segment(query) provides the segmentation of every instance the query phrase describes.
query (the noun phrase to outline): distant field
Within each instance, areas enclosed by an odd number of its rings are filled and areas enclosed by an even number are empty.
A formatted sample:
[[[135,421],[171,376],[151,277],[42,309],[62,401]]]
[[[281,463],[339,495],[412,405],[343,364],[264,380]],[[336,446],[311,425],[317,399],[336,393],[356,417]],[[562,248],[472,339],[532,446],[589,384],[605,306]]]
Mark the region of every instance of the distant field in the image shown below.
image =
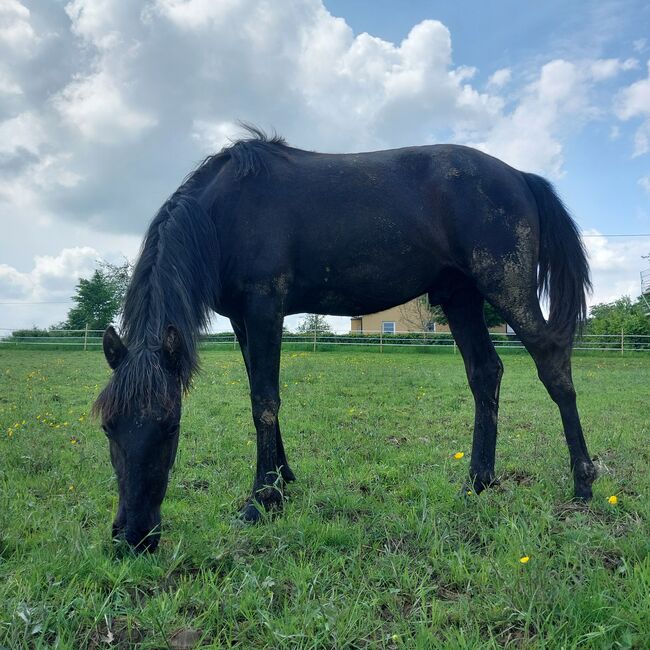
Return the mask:
[[[577,356],[574,373],[586,437],[602,471],[591,507],[572,505],[568,457],[557,411],[538,379],[531,360],[523,354],[505,354],[497,464],[501,487],[467,499],[457,496],[469,464],[473,407],[460,356],[451,352],[383,354],[349,350],[334,353],[288,351],[282,356],[282,420],[286,449],[299,482],[290,486],[284,514],[258,527],[243,527],[233,517],[251,489],[254,439],[244,367],[236,350],[203,351],[203,371],[185,405],[180,450],[163,511],[164,529],[160,550],[152,556],[118,557],[109,541],[110,521],[116,505],[116,490],[103,433],[88,416],[89,405],[109,375],[100,352],[0,349],[0,646],[7,648],[187,648],[196,646],[256,648],[648,648],[650,643],[650,444],[650,355]]]

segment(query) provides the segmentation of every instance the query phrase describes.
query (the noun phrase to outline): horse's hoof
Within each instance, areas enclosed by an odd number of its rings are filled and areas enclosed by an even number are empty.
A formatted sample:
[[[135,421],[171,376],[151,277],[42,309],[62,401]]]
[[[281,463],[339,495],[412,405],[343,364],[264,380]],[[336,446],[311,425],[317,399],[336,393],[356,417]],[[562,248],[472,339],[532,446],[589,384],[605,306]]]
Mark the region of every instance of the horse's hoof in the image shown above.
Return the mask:
[[[286,483],[295,482],[296,480],[296,476],[288,465],[283,465],[280,469],[280,473],[284,482]]]
[[[241,509],[239,512],[239,520],[247,524],[258,524],[262,518],[262,506],[256,502],[248,501]]]
[[[574,501],[582,502],[586,503],[592,500],[593,496],[591,485],[576,486],[574,493]]]
[[[463,488],[466,492],[470,492],[478,495],[486,489],[499,485],[499,481],[495,478],[493,474],[482,474],[481,473],[470,476],[470,479],[464,484]]]
[[[598,475],[597,469],[591,461],[582,461],[577,463],[573,469],[574,485],[574,500],[578,501],[587,502],[593,498],[592,487],[593,482],[597,479]]]

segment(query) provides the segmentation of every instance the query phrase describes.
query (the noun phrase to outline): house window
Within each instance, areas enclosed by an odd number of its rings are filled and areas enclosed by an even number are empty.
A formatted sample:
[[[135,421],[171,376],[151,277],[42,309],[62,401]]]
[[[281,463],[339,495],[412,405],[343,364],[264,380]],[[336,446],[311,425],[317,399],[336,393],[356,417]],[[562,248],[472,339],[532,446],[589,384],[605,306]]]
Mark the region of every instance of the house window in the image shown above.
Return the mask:
[[[394,321],[383,321],[382,324],[382,333],[387,334],[394,334],[396,330]]]

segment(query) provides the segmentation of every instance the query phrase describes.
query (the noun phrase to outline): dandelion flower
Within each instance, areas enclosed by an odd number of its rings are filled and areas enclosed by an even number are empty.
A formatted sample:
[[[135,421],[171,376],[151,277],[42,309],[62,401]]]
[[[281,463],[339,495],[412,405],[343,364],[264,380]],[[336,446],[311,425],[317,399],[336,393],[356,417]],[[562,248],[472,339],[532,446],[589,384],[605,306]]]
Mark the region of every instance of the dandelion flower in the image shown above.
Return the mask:
[[[463,453],[465,452],[456,452],[453,457],[458,460],[463,458],[465,454]]]
[[[616,505],[618,502],[618,497],[615,495],[613,495],[608,498],[608,503],[612,505]]]
[[[526,564],[529,562],[530,558],[529,556],[522,556],[521,558],[520,556],[519,562],[522,564]]]

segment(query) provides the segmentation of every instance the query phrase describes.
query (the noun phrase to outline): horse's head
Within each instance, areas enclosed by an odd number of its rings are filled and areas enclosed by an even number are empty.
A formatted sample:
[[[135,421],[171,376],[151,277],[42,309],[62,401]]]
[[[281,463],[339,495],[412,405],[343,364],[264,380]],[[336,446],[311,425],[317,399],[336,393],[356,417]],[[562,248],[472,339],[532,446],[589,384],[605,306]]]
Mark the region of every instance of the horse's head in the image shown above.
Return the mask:
[[[178,331],[171,325],[165,330],[159,350],[129,350],[112,327],[107,328],[103,338],[103,349],[109,365],[114,371],[109,383],[97,400],[95,409],[102,419],[102,426],[108,439],[111,459],[117,478],[119,489],[119,501],[117,514],[113,524],[113,537],[124,537],[129,545],[139,550],[156,550],[160,537],[160,508],[166,492],[170,471],[175,459],[178,442],[182,392],[177,370],[182,344]]]

